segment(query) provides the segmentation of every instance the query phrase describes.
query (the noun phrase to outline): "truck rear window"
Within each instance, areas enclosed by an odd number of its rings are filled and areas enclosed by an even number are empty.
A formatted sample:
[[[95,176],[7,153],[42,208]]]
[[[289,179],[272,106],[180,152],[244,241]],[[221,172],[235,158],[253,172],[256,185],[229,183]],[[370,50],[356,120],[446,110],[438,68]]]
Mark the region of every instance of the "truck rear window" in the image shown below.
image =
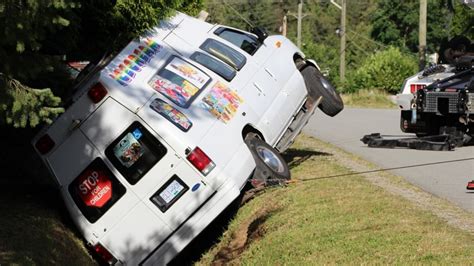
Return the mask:
[[[210,82],[211,78],[205,73],[193,65],[174,55],[169,62],[152,77],[148,83],[151,87],[162,94],[174,103],[180,107],[187,108],[198,95],[203,88]]]
[[[120,136],[109,145],[105,151],[107,157],[128,182],[133,185],[137,183],[159,160],[165,156],[167,150],[147,129],[142,126],[139,122],[135,121],[132,125],[127,128]]]
[[[100,158],[96,158],[68,187],[68,190],[74,201],[80,210],[89,222],[94,223],[124,195],[126,191],[125,187],[120,183]]]

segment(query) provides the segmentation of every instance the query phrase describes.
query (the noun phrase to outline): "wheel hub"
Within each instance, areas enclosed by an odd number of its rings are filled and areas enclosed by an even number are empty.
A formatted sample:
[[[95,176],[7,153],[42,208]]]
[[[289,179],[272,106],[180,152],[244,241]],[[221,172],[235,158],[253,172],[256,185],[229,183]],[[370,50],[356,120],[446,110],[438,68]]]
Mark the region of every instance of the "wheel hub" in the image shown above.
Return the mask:
[[[265,147],[257,147],[256,151],[258,155],[266,165],[272,169],[273,171],[278,172],[280,173],[284,171],[284,167],[283,164],[277,156],[270,150]]]

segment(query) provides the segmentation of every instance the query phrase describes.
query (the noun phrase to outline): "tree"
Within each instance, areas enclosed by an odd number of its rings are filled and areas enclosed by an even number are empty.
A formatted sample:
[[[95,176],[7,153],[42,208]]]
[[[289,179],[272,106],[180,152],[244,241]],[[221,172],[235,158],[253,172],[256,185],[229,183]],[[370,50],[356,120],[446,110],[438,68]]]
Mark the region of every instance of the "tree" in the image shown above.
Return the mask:
[[[409,1],[380,1],[377,10],[372,17],[373,29],[371,34],[374,39],[389,45],[397,46],[408,50],[414,53],[418,51],[418,34],[419,12],[419,1],[411,0]],[[438,51],[439,46],[448,38],[461,33],[467,28],[472,26],[474,22],[473,13],[466,10],[469,9],[456,1],[448,0],[432,0],[428,2],[427,27],[427,50],[431,53]],[[454,14],[450,13],[448,4],[454,4]]]
[[[72,83],[67,71],[64,60],[97,60],[106,52],[115,52],[132,39],[158,23],[159,20],[171,14],[176,8],[195,13],[201,6],[201,1],[185,0],[146,0],[142,1],[122,0],[111,1],[105,0],[3,0],[0,4],[0,57],[2,61],[0,69],[0,125],[5,124],[21,127],[33,127],[43,122],[51,122],[62,110],[58,96],[63,96]]]

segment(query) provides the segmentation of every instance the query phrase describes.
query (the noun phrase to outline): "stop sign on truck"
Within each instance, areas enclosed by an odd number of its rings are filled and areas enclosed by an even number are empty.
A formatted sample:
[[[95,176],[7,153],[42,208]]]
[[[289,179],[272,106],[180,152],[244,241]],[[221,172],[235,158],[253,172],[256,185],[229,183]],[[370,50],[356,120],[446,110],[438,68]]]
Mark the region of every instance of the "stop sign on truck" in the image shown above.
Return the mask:
[[[80,193],[79,194],[84,204],[91,207],[95,207],[100,208],[110,200],[112,196],[112,183],[105,172],[99,170],[91,169],[84,172],[79,178],[78,186],[77,188]]]

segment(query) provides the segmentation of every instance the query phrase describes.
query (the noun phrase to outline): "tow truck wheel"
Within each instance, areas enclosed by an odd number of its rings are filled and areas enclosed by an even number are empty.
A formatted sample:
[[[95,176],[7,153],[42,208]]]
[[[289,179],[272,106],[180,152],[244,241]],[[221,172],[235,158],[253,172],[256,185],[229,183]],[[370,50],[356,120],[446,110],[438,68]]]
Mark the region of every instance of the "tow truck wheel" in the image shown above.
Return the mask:
[[[314,100],[317,100],[322,95],[322,100],[319,107],[325,114],[332,117],[336,115],[343,110],[344,106],[342,99],[335,89],[331,84],[320,72],[317,68],[311,65],[307,65],[301,72],[304,79],[306,87],[307,87],[309,96]]]
[[[288,165],[278,151],[272,147],[264,141],[252,134],[247,137],[245,141],[251,152],[256,163],[256,168],[252,179],[256,179],[260,181],[267,182],[270,178],[272,181],[279,180],[289,180],[291,176]]]

